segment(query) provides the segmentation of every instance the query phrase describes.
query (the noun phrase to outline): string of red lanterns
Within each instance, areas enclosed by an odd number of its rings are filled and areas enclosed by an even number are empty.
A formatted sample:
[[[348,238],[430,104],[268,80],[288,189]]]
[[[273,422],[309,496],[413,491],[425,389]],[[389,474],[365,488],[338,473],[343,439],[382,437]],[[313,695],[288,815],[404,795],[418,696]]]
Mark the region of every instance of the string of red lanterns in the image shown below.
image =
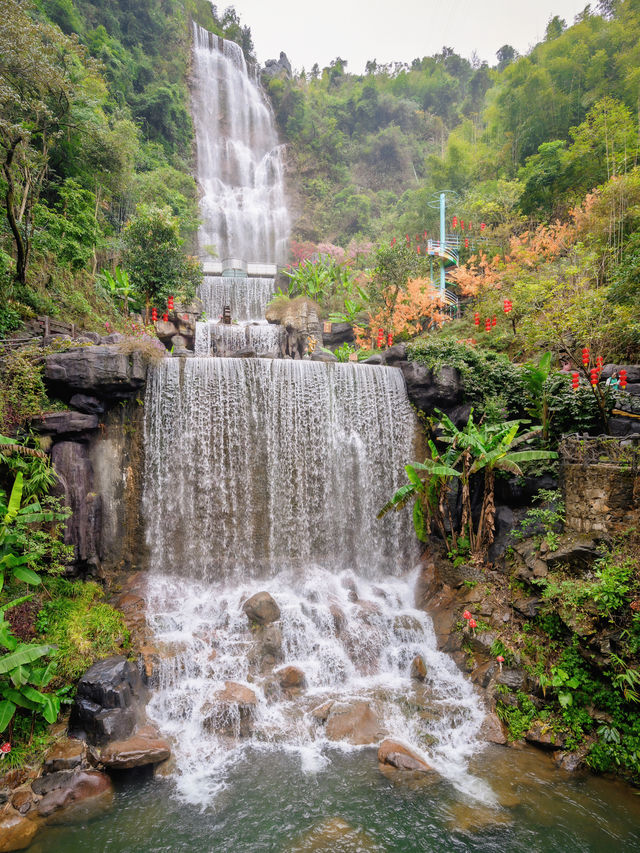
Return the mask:
[[[619,371],[619,384],[621,389],[624,390],[627,384],[627,373],[624,368]]]

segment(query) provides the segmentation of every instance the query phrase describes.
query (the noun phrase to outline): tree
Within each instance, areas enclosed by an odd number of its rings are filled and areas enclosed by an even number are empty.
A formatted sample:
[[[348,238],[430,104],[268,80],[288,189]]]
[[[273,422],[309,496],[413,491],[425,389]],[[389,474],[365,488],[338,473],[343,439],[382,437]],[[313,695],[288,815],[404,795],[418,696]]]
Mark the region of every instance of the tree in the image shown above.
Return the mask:
[[[78,45],[53,25],[32,20],[30,16],[31,4],[26,0],[0,0],[2,23],[0,30],[0,154],[6,215],[15,245],[16,259],[16,277],[21,284],[25,285],[33,232],[33,209],[39,198],[47,172],[52,144],[63,131],[65,120],[69,114],[75,88],[72,75],[72,68],[81,55]]]
[[[202,269],[197,259],[188,257],[180,250],[183,242],[179,235],[178,222],[172,215],[169,209],[141,204],[136,209],[136,215],[127,225],[124,230],[125,251],[123,257],[124,265],[130,274],[134,286],[145,297],[147,321],[151,302],[163,300],[170,294],[178,295],[185,301],[193,297],[196,287],[202,279]]]
[[[496,54],[498,61],[498,69],[502,71],[510,64],[514,61],[517,56],[517,51],[510,45],[506,44],[499,48]]]

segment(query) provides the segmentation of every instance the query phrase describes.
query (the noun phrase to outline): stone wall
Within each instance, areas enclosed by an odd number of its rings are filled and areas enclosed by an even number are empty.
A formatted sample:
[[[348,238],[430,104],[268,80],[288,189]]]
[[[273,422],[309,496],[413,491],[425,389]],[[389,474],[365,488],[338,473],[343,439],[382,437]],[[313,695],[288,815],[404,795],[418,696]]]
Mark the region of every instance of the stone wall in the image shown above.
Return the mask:
[[[142,407],[147,368],[143,353],[138,351],[128,352],[119,340],[51,354],[46,359],[45,376],[51,394],[69,405],[69,410],[45,415],[31,426],[41,435],[42,448],[50,452],[52,463],[58,476],[56,490],[63,503],[70,507],[73,513],[66,525],[65,542],[74,546],[73,573],[99,577],[103,569],[138,566],[142,555],[144,544],[140,507],[144,461]]]
[[[611,533],[617,525],[628,520],[627,515],[636,505],[638,490],[637,475],[632,469],[613,464],[588,464],[563,462],[560,475],[560,483],[564,498],[566,515],[566,529],[584,533]]]

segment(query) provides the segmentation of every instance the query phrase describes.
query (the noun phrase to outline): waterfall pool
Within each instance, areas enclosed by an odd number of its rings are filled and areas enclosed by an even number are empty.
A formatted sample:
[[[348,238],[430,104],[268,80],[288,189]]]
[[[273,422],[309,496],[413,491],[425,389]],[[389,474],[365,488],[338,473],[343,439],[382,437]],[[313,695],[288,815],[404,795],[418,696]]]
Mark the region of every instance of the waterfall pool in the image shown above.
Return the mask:
[[[470,800],[445,781],[420,786],[394,783],[379,771],[374,748],[348,754],[337,752],[320,772],[308,773],[286,752],[247,752],[229,773],[224,787],[206,808],[190,805],[177,796],[170,779],[120,785],[112,812],[87,824],[49,828],[40,834],[28,853],[163,853],[213,853],[302,853],[309,850],[329,853],[404,853],[460,851],[479,853],[566,853],[573,850],[591,853],[635,851],[640,848],[640,800],[635,791],[622,783],[590,776],[570,778],[557,771],[548,757],[535,751],[489,747],[474,761],[474,771],[492,785],[503,805],[489,808]]]

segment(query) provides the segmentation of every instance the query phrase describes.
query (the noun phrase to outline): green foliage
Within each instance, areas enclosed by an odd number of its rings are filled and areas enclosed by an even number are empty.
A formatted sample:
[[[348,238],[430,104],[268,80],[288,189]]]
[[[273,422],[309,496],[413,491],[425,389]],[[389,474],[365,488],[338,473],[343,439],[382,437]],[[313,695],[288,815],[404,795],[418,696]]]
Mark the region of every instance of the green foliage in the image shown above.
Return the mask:
[[[526,694],[519,692],[517,694],[517,705],[508,705],[500,700],[496,703],[496,712],[498,716],[506,725],[508,729],[508,735],[510,740],[520,740],[529,729],[537,714],[536,708]]]
[[[334,354],[337,358],[339,362],[349,362],[349,356],[356,351],[355,347],[347,343],[345,343],[338,347],[334,350]]]
[[[95,660],[126,650],[129,646],[130,638],[121,614],[102,601],[102,588],[94,582],[69,581],[59,578],[48,582],[47,587],[52,599],[45,603],[36,618],[36,628],[41,636],[58,647],[58,679],[64,681],[75,681]]]
[[[124,231],[125,250],[123,260],[135,287],[145,298],[148,306],[151,301],[164,301],[172,293],[185,301],[192,300],[196,287],[202,279],[202,269],[197,259],[186,257],[181,250],[182,241],[177,221],[168,208],[139,205],[134,218],[129,222]]]
[[[524,416],[527,397],[525,371],[510,362],[507,357],[481,348],[471,347],[447,337],[428,335],[409,343],[408,358],[434,370],[446,365],[459,370],[463,381],[465,402],[471,403],[479,415],[484,414],[488,406],[494,405],[497,399],[503,400],[505,409],[502,419]]]
[[[541,527],[545,538],[549,544],[554,541],[553,537],[564,522],[564,505],[561,492],[557,490],[539,489],[532,501],[539,505],[528,510],[526,514],[512,534],[515,539],[519,540],[529,537],[535,529]],[[557,550],[553,546],[550,550]]]

